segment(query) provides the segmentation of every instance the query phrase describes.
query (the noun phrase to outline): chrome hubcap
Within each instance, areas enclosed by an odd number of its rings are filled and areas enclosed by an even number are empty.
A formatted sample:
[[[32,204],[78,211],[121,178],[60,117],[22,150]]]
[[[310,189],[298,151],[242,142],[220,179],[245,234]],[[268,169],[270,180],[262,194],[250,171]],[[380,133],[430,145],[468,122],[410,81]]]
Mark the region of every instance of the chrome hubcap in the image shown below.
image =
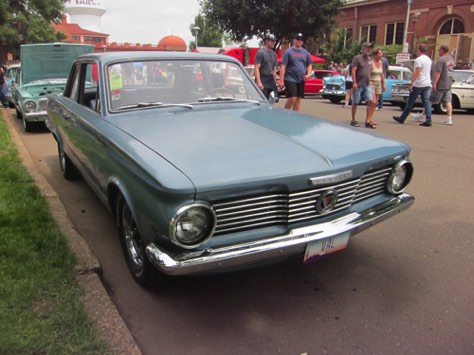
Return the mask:
[[[136,225],[130,210],[125,203],[122,214],[123,231],[127,249],[129,256],[130,254],[131,260],[139,270],[143,267],[143,257],[141,254],[141,248],[140,250],[141,241],[137,230]]]

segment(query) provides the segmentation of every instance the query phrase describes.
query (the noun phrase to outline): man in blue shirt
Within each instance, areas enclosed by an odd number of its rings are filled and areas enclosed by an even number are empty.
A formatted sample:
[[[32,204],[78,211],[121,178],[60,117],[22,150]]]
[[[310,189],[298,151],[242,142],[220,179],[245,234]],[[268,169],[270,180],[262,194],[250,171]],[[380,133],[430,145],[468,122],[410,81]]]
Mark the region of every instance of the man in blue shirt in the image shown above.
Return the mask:
[[[291,109],[295,111],[299,111],[301,98],[304,98],[304,91],[305,81],[312,75],[312,60],[308,51],[302,47],[303,41],[303,35],[299,33],[294,36],[293,42],[293,46],[289,48],[284,52],[280,69],[280,75],[279,84],[281,88],[285,88],[286,92],[287,100],[285,104],[285,109]]]

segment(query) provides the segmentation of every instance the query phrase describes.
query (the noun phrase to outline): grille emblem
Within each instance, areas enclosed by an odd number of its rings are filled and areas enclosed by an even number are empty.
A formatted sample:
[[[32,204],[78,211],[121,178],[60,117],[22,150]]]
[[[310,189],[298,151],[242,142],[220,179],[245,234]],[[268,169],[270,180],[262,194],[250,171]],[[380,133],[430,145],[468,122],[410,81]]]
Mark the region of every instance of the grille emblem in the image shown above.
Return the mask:
[[[321,194],[316,203],[316,208],[319,213],[322,214],[328,213],[334,209],[337,201],[338,195],[337,191],[335,190],[327,190]]]

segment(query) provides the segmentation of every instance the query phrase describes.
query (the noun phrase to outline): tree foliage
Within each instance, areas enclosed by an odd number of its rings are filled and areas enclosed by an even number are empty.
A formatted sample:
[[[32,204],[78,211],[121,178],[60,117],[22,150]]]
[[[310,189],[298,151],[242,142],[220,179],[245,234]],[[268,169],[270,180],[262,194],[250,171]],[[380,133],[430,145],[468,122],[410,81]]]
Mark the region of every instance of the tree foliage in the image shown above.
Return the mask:
[[[0,0],[0,45],[3,50],[10,50],[17,47],[21,44],[28,43],[38,43],[58,41],[64,38],[64,34],[56,32],[50,25],[50,21],[58,21],[61,19],[64,7],[64,0]]]
[[[240,41],[245,37],[260,36],[268,32],[273,33],[279,41],[278,46],[284,38],[289,39],[296,33],[303,33],[305,37],[311,37],[318,38],[328,31],[333,24],[333,18],[346,0],[201,0],[200,3],[203,14],[222,30],[231,34],[235,40]]]
[[[222,31],[213,25],[212,21],[207,21],[203,15],[200,14],[195,17],[194,22],[190,26],[190,30],[195,39],[197,33],[197,41],[198,46],[205,47],[221,47],[224,35]],[[196,43],[193,41],[191,41],[190,46],[191,49],[196,47]],[[194,29],[197,27],[198,29]]]

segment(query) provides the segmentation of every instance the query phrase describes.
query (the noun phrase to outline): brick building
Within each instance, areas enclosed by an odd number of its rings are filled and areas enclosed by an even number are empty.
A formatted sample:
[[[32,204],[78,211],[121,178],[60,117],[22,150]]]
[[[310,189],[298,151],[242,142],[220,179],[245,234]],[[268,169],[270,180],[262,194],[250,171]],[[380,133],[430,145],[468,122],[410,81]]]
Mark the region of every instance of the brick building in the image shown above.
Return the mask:
[[[380,45],[398,44],[403,45],[404,35],[406,30],[406,41],[409,53],[413,53],[417,45],[421,43],[427,44],[429,48],[429,55],[435,60],[437,56],[437,48],[444,44],[448,45],[456,60],[466,63],[474,63],[474,0],[413,0],[409,6],[407,0],[348,0],[335,19],[338,26],[347,30],[347,40],[353,39],[358,40],[363,38],[373,43]]]

